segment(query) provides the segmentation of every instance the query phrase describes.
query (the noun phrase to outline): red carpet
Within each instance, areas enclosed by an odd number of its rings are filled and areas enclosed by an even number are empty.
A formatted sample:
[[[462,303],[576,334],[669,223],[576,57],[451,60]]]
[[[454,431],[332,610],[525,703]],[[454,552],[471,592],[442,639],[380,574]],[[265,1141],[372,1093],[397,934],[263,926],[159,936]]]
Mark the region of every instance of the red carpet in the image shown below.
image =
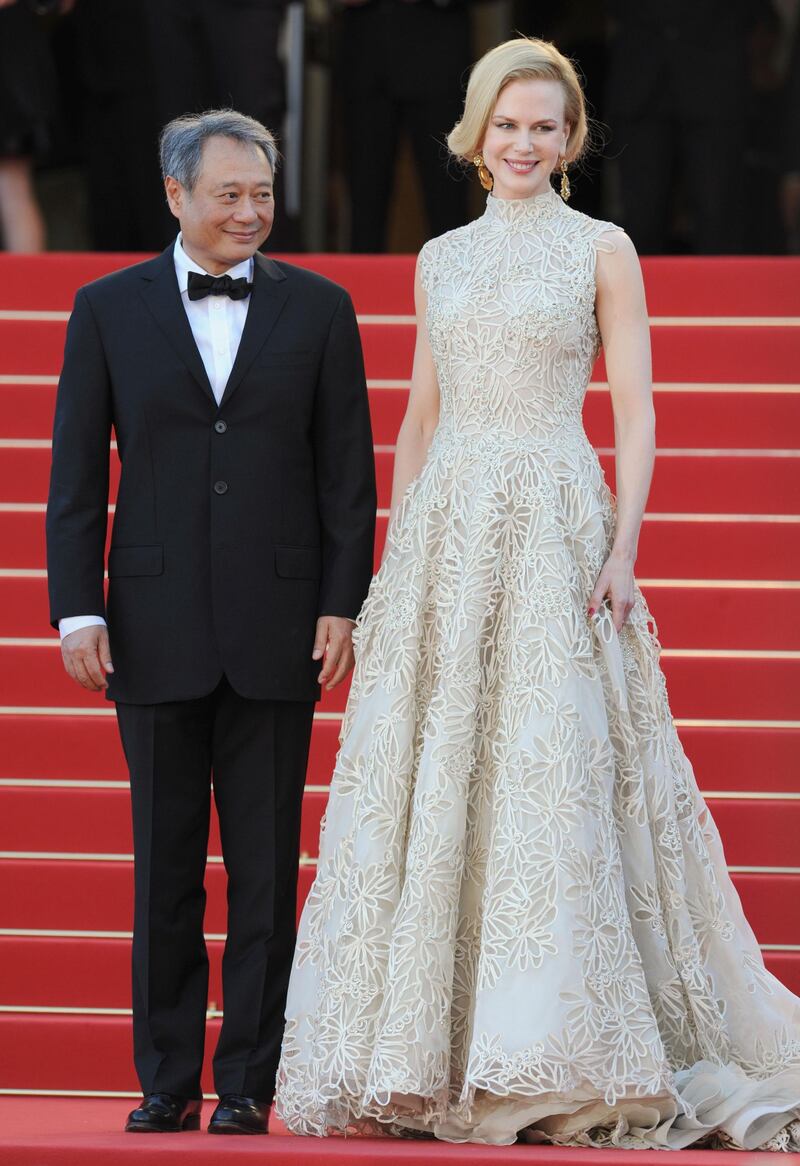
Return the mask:
[[[346,1161],[496,1163],[509,1154],[519,1161],[584,1162],[599,1152],[527,1147],[495,1149],[385,1140],[293,1139],[276,1132],[268,1139],[209,1139],[204,1133],[134,1140],[119,1133],[129,1102],[70,1098],[69,1092],[135,1092],[129,1020],[129,936],[132,894],[130,825],[124,767],[110,706],[68,682],[47,623],[44,529],[51,421],[66,318],[77,285],[132,260],[120,256],[50,255],[33,258],[0,255],[0,750],[0,1088],[11,1096],[0,1098],[0,1164],[35,1166],[186,1159],[199,1166],[233,1154],[292,1164]],[[678,727],[725,842],[728,862],[770,969],[800,993],[800,618],[800,262],[790,259],[649,259],[644,264],[652,329],[660,453],[636,566],[666,650],[663,661]],[[378,557],[383,546],[395,436],[405,407],[414,331],[411,320],[412,258],[307,256],[300,260],[350,288],[362,323],[380,484]],[[346,692],[327,695],[316,718],[303,819],[301,897],[309,886]],[[211,962],[209,1042],[218,1028],[225,878],[220,862],[209,864],[207,929]],[[585,404],[585,424],[612,481],[613,422],[601,359]],[[683,1151],[682,1161],[712,1163],[716,1153]],[[631,1163],[644,1155],[603,1151],[603,1159]],[[12,1096],[36,1091],[65,1095],[57,1098]],[[215,826],[209,854],[220,856]]]
[[[6,1166],[110,1166],[124,1163],[151,1166],[162,1161],[190,1166],[219,1166],[220,1162],[232,1160],[262,1162],[267,1166],[347,1166],[351,1163],[378,1163],[383,1166],[494,1166],[501,1161],[526,1166],[545,1162],[553,1166],[585,1166],[599,1157],[604,1166],[641,1166],[645,1163],[664,1162],[660,1151],[585,1150],[530,1146],[492,1147],[384,1139],[331,1138],[323,1140],[287,1136],[275,1118],[268,1138],[212,1138],[204,1132],[136,1137],[119,1132],[131,1103],[124,1099],[68,1101],[64,1099],[0,1098],[0,1161]],[[683,1150],[680,1166],[727,1166],[731,1157],[725,1152]],[[774,1156],[766,1153],[739,1153],[736,1158],[737,1166],[774,1166]],[[213,1109],[212,1103],[205,1104],[203,1118],[207,1120]]]

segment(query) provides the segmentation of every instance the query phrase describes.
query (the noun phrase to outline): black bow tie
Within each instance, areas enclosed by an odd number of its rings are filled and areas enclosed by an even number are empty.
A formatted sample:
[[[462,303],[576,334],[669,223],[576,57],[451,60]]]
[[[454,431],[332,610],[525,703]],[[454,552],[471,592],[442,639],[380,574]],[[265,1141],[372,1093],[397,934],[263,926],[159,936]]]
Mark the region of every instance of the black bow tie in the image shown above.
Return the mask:
[[[227,274],[217,277],[190,271],[188,275],[188,298],[193,301],[202,299],[210,295],[227,295],[233,300],[245,299],[251,292],[253,284],[244,278],[233,279]]]

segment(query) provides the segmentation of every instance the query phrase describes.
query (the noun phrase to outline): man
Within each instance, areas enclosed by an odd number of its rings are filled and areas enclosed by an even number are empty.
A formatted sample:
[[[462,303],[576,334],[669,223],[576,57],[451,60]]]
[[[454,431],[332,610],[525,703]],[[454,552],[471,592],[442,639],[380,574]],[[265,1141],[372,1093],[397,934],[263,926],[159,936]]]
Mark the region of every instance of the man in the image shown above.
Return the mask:
[[[161,152],[168,204],[182,227],[176,243],[156,259],[113,274],[79,290],[69,326],[56,410],[47,533],[52,623],[60,626],[65,666],[75,681],[114,700],[131,779],[135,861],[133,969],[134,1057],[144,1096],[127,1121],[129,1132],[199,1128],[208,966],[203,936],[204,876],[212,773],[228,882],[228,935],[223,963],[224,1020],[213,1064],[219,1103],[208,1126],[212,1132],[265,1133],[281,1042],[286,988],[293,953],[300,812],[315,698],[341,681],[352,665],[351,629],[371,577],[376,497],[368,404],[357,324],[347,292],[315,274],[257,255],[272,226],[276,145],[262,124],[229,110],[175,119],[162,133]],[[113,424],[122,467],[108,561],[109,593],[103,602],[103,564],[108,496],[108,447]]]

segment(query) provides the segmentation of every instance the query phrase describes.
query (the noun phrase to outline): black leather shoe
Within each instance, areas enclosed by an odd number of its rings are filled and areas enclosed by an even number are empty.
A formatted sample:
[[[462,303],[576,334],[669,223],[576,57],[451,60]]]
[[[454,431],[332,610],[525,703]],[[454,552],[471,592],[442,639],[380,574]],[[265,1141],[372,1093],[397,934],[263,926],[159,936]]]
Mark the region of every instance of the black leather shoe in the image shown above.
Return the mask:
[[[267,1134],[269,1104],[255,1099],[239,1095],[228,1094],[222,1096],[212,1115],[208,1128],[208,1133],[219,1134]]]
[[[151,1093],[144,1097],[141,1104],[129,1114],[124,1132],[177,1132],[189,1130],[199,1130],[202,1104],[202,1100],[189,1099],[165,1093]]]

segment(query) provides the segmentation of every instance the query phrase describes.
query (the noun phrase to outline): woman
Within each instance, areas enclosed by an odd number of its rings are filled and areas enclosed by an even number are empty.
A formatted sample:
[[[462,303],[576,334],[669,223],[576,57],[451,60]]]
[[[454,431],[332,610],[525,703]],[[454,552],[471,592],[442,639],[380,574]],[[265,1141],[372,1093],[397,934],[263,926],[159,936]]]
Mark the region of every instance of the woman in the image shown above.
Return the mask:
[[[292,1131],[317,1134],[348,1128],[427,1133],[449,1140],[509,1143],[516,1140],[674,1148],[694,1143],[800,1149],[800,1001],[768,974],[727,873],[720,843],[674,729],[648,611],[632,574],[653,462],[654,436],[646,310],[636,253],[623,232],[569,209],[550,184],[584,149],[587,122],[579,83],[571,64],[546,42],[520,39],[498,46],[477,63],[470,80],[463,118],[448,138],[451,152],[474,163],[490,193],[483,218],[425,244],[417,269],[418,336],[408,410],[398,440],[391,523],[386,550],[356,628],[357,663],[321,843],[317,877],[304,910],[290,989],[277,1110]],[[582,427],[581,406],[602,337],[618,436],[617,507]]]

